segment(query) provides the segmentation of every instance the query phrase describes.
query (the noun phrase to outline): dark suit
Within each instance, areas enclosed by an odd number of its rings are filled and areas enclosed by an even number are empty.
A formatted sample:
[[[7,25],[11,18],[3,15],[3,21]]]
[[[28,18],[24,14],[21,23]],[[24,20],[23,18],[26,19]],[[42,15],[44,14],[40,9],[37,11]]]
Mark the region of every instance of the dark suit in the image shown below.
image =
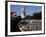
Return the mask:
[[[19,17],[17,17],[16,20],[11,20],[11,32],[17,32],[21,31],[18,26],[18,22],[22,19]]]

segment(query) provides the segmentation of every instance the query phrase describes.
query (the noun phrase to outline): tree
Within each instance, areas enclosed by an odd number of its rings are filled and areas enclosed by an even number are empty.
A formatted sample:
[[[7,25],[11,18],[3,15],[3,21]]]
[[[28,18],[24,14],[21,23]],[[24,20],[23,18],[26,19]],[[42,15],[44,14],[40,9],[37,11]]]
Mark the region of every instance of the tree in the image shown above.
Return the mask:
[[[34,13],[33,16],[34,19],[41,19],[42,18],[41,14],[42,16],[41,12],[37,13]]]

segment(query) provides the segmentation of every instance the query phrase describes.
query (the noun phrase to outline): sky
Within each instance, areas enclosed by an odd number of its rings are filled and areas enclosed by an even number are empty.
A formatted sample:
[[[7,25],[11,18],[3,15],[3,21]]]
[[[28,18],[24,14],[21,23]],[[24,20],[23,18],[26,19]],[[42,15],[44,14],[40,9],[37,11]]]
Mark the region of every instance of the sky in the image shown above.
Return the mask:
[[[17,16],[20,16],[24,10],[25,7],[26,9],[25,13],[26,11],[26,15],[31,15],[32,17],[33,13],[36,13],[42,11],[42,6],[34,6],[30,5],[30,6],[18,5],[11,5],[10,8],[11,12],[16,12]]]

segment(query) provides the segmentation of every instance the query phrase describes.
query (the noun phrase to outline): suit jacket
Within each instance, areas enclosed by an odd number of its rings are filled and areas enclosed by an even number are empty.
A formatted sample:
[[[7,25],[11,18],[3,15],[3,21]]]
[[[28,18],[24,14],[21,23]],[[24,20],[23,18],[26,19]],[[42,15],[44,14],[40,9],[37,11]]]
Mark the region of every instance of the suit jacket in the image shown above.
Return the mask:
[[[21,21],[21,17],[17,17],[16,20],[11,20],[11,32],[17,32],[21,31],[18,26],[19,21]]]

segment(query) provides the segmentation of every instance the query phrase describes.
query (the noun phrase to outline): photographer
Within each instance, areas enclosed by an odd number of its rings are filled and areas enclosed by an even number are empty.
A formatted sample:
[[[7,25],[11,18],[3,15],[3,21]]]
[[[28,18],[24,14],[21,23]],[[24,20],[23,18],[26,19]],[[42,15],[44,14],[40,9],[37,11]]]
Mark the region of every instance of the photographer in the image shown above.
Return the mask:
[[[19,28],[18,23],[21,19],[22,18],[18,16],[17,17],[16,12],[11,12],[11,32],[17,32],[21,31]]]

